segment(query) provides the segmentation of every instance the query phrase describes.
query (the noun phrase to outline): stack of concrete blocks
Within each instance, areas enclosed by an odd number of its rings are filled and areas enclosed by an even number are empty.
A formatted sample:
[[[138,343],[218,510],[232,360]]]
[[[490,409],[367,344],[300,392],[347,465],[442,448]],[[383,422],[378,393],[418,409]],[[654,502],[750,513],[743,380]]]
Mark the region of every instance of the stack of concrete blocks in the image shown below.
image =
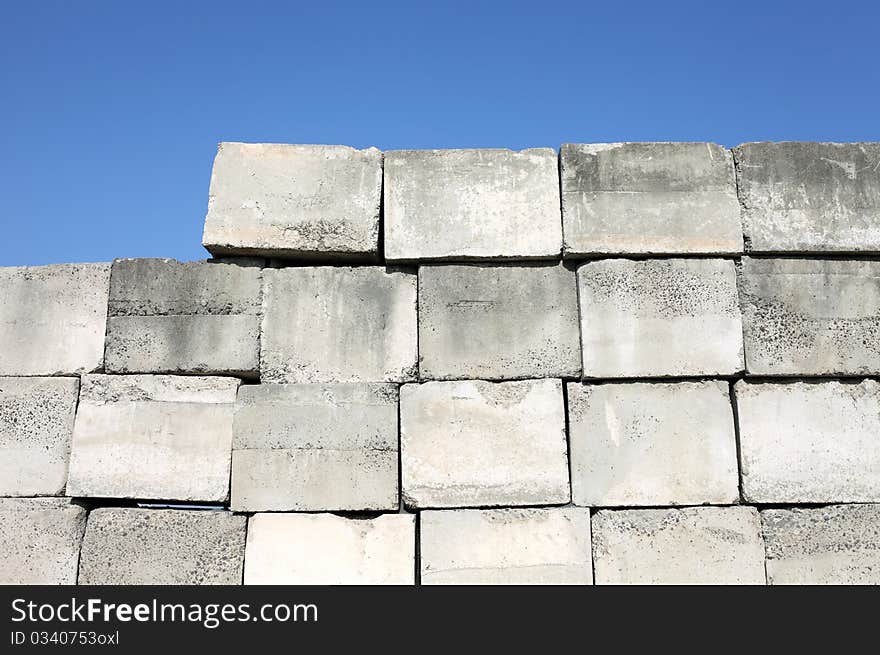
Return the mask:
[[[880,144],[754,143],[730,150],[708,143],[626,143],[523,150],[376,151],[343,147],[225,143],[215,158],[203,243],[215,259],[194,263],[154,260],[0,269],[0,516],[0,582],[68,584],[703,584],[880,583]]]

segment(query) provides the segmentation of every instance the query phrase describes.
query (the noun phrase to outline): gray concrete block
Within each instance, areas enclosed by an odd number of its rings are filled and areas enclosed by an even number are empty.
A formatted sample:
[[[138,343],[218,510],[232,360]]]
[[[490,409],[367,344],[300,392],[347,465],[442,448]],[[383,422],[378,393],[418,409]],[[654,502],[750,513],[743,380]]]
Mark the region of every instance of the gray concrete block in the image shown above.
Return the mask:
[[[113,497],[189,501],[222,502],[228,499],[234,399],[240,381],[231,378],[183,376],[122,376],[88,375],[83,378],[72,443],[67,494],[79,497]]]
[[[590,532],[590,511],[585,508],[564,507],[548,509],[450,510],[422,512],[420,516],[420,543],[421,583],[426,585],[455,584],[592,584]]]
[[[380,267],[299,267],[264,270],[264,310],[261,345],[261,381],[275,383],[394,382],[414,380],[417,374],[417,277],[412,273]]]
[[[551,148],[536,148],[516,152],[503,149],[392,151],[385,154],[384,201],[384,254],[388,261],[489,259],[546,259],[558,257],[561,250],[562,236],[557,155]]]
[[[744,208],[743,214],[746,249],[753,252],[880,252],[880,143],[826,143],[804,142],[768,143],[746,143],[734,149],[740,199]]]
[[[585,506],[640,506],[730,504],[739,500],[739,478],[733,416],[727,383],[720,381],[699,382],[603,384],[599,385],[567,384],[567,390],[573,503]]]
[[[77,566],[86,518],[86,510],[64,498],[0,498],[0,552],[4,553],[0,561],[0,585],[76,585]]]
[[[511,379],[553,377],[576,377],[580,375],[580,355],[576,274],[560,265],[523,265],[509,266],[487,265],[442,265],[419,267],[419,371],[421,379]]]
[[[764,259],[744,258],[742,264],[741,291],[747,371],[755,375],[872,375],[880,373],[880,262],[791,259]]]
[[[769,584],[880,585],[880,505],[838,505],[811,509],[774,509],[761,512],[767,559],[766,564]]]
[[[81,585],[239,585],[242,581],[247,518],[223,511],[129,508],[100,508],[90,512],[82,545],[78,581]]]
[[[735,267],[733,261],[718,259],[665,259],[643,260],[610,259],[587,263],[578,268],[578,277],[584,378],[668,377],[687,376],[731,375],[743,369],[742,321],[738,304]]]
[[[419,385],[404,385],[400,392],[402,496],[406,504],[414,508],[508,506],[564,504],[570,500],[570,490],[562,388],[560,380],[546,379],[496,383],[481,381],[431,382]]]
[[[764,553],[759,515],[755,508],[740,506],[725,507],[701,507],[672,509],[602,510],[593,516],[592,525],[593,557],[596,584],[765,584]]]
[[[63,495],[66,483],[71,440],[80,382],[77,378],[25,378],[1,377],[0,382],[0,496],[24,496]]]
[[[267,144],[220,143],[213,167],[206,220],[202,243],[214,255],[255,255],[309,259],[377,259],[382,178],[382,153],[374,148],[359,150],[344,146]]]
[[[256,514],[249,519],[245,562],[244,583],[272,585],[369,585],[384,584],[413,585],[415,580],[415,516],[404,514],[384,514],[372,519],[354,519],[328,514]]]
[[[292,510],[311,511],[397,510],[399,505],[398,462],[398,390],[394,384],[331,384],[327,385],[249,385],[240,388],[236,402],[232,464],[231,508],[238,511]]]
[[[97,371],[103,368],[110,267],[110,263],[94,264],[67,264],[33,267],[14,267],[0,268],[0,286],[4,299],[0,307],[0,375],[17,376],[62,375]]]
[[[564,244],[564,256],[628,253],[648,254],[671,253],[740,253],[743,249],[742,231],[732,158],[729,151],[714,143],[648,143],[564,144],[560,153]]]
[[[880,385],[876,380],[865,380],[859,383],[826,382],[822,383],[753,384],[741,381],[735,385],[739,419],[743,493],[746,500],[757,503],[801,503],[876,502],[880,500]]]

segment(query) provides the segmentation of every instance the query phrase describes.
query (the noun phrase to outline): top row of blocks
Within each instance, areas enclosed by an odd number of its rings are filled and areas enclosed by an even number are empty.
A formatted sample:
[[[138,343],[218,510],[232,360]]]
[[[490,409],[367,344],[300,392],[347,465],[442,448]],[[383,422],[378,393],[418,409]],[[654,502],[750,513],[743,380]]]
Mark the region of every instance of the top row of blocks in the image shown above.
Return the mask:
[[[559,157],[550,147],[515,152],[504,149],[403,151],[358,150],[344,146],[221,143],[214,163],[203,244],[214,256],[251,255],[309,260],[376,261],[400,262],[456,260],[545,259],[633,254],[668,254],[811,253],[880,253],[880,143],[750,143],[728,150],[713,143],[665,143],[563,144]]]

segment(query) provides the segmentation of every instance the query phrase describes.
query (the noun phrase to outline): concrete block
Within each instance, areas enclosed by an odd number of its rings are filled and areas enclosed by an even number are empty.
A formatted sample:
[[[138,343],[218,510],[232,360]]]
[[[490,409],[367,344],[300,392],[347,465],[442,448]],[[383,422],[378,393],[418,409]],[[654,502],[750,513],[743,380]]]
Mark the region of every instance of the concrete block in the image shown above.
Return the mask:
[[[833,381],[818,383],[753,384],[740,381],[735,386],[739,419],[743,493],[746,500],[757,503],[801,503],[876,502],[880,500],[880,385],[876,380],[865,380],[859,383],[844,383]]]
[[[511,379],[553,377],[576,377],[580,375],[580,355],[576,274],[560,265],[539,266],[443,265],[419,267],[419,337],[420,375],[422,379]]]
[[[415,380],[417,373],[417,277],[412,273],[379,267],[299,267],[264,271],[264,311],[261,346],[261,381],[275,383],[394,382]]]
[[[413,508],[508,506],[564,504],[570,500],[570,494],[562,388],[560,380],[547,379],[496,383],[481,381],[437,382],[402,386],[400,394],[402,495],[406,504]]]
[[[0,306],[0,375],[17,376],[67,375],[101,370],[103,366],[110,268],[110,264],[67,264],[33,267],[0,267],[0,288],[4,301]]]
[[[741,291],[747,371],[755,375],[872,375],[880,373],[880,262],[789,259],[764,259],[744,258],[742,264]]]
[[[755,508],[742,506],[724,507],[698,507],[673,509],[603,510],[594,515],[592,523],[593,557],[596,584],[765,584],[764,553],[759,515]]]
[[[447,584],[592,584],[592,576],[589,509],[564,507],[548,509],[450,510],[422,512],[420,516],[420,539],[421,583],[426,585]]]
[[[64,498],[0,498],[0,552],[4,553],[0,561],[0,585],[76,585],[78,559],[86,518],[86,510]]]
[[[629,253],[646,254],[671,253],[740,253],[743,249],[742,229],[731,152],[712,143],[662,143],[563,144],[560,154],[564,243],[564,256]]]
[[[246,385],[239,389],[234,418],[231,505],[237,511],[293,510],[298,511],[397,510],[399,506],[398,461],[398,390],[394,384],[272,385]]]
[[[774,509],[761,512],[766,550],[768,583],[773,584],[797,584],[880,585],[880,505],[838,505],[812,509]]]
[[[578,277],[584,378],[661,377],[731,375],[743,369],[742,321],[738,304],[735,267],[733,261],[717,259],[670,259],[640,260],[611,259],[591,262],[578,268]]]
[[[880,143],[829,143],[803,142],[769,143],[746,143],[734,149],[740,199],[744,208],[743,214],[746,249],[753,252],[880,252]]]
[[[344,146],[220,143],[214,163],[210,187],[208,209],[202,243],[214,255],[254,255],[311,259],[377,259],[382,178],[382,153],[374,148],[359,150]]]
[[[257,377],[259,370],[259,349],[261,301],[261,272],[258,267],[212,262],[183,263],[167,259],[127,259],[114,261],[111,276],[106,357],[106,371],[114,373],[161,373],[232,374],[244,377]]]
[[[242,580],[247,518],[222,511],[128,508],[100,508],[90,512],[83,541],[79,569],[79,584],[88,585],[240,585]]]
[[[412,585],[415,581],[415,516],[405,514],[385,514],[372,519],[351,519],[329,514],[256,514],[249,519],[244,578],[244,584],[287,585],[368,585],[385,584]]]
[[[586,506],[640,506],[730,504],[739,500],[736,440],[728,384],[721,381],[702,382],[603,384],[599,385],[567,384],[573,503]]]
[[[503,149],[392,151],[385,154],[384,201],[384,253],[387,261],[489,259],[511,258],[524,259],[546,259],[558,257],[561,250],[562,235],[557,154],[550,148],[537,148],[515,152]]]
[[[234,400],[239,383],[237,379],[187,376],[122,376],[88,375],[83,378],[79,405],[74,430],[67,493],[79,497],[112,497],[188,501],[223,502],[228,498]]]
[[[66,483],[71,440],[80,382],[77,378],[26,378],[0,377],[0,496],[24,496],[63,495]]]

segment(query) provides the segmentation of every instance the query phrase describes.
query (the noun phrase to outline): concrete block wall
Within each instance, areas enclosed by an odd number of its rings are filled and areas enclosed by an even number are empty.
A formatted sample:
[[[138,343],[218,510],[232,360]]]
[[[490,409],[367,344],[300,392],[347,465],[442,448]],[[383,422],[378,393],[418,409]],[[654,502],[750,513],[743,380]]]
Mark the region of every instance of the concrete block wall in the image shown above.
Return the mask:
[[[706,143],[564,144],[561,149],[396,151],[328,146],[229,143],[220,145],[212,174],[203,244],[212,255],[208,261],[137,260],[0,269],[0,582],[34,584],[715,584],[880,583],[880,144],[756,143],[729,149]]]

